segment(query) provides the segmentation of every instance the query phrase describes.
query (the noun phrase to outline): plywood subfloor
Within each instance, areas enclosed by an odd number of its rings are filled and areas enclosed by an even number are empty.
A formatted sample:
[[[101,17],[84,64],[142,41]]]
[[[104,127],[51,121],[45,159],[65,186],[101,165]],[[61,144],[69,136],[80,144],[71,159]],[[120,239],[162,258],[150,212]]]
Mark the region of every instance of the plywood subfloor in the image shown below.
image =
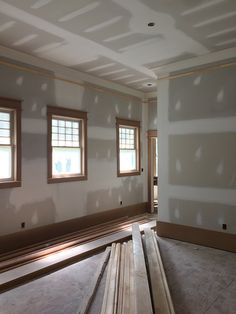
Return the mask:
[[[80,262],[31,282],[6,292],[0,295],[0,314],[6,314],[70,314],[77,313],[87,286],[88,287],[103,253],[100,253]],[[103,293],[105,285],[105,277],[106,273],[105,273],[99,286],[98,293],[91,308],[91,314],[98,314],[101,308]]]
[[[160,248],[165,269],[176,313],[187,314],[234,314],[236,307],[236,254],[190,244],[168,239],[159,238]],[[86,288],[95,271],[95,269],[102,255],[98,254],[90,258],[34,281],[0,295],[0,313],[3,314],[52,314],[56,313],[65,314],[72,314],[76,313]],[[105,280],[104,276],[99,287],[97,296],[91,310],[92,314],[99,314],[101,306]]]

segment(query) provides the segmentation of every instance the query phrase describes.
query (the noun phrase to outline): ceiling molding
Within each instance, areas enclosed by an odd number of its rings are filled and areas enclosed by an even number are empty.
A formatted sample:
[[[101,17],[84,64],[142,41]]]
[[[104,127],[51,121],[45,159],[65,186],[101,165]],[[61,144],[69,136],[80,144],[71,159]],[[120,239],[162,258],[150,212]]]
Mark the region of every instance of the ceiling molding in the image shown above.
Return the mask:
[[[208,65],[209,68],[211,64],[223,63],[221,62],[232,59],[236,59],[236,47],[228,49],[227,49],[216,52],[209,53],[204,55],[192,58],[174,63],[169,64],[155,68],[154,70],[158,77],[158,79],[163,79],[171,73],[176,72],[183,71],[191,68],[195,68],[202,67],[206,65]]]
[[[234,61],[226,63],[215,64],[211,65],[198,67],[193,69],[189,71],[181,71],[180,73],[174,74],[169,74],[165,76],[163,76],[158,79],[159,81],[164,80],[171,80],[179,78],[184,77],[200,74],[212,71],[219,69],[233,67],[231,66],[236,66],[236,58]]]
[[[48,71],[52,71],[56,74],[50,78],[63,80],[72,83],[83,86],[92,87],[97,87],[98,90],[103,90],[104,92],[110,90],[121,94],[133,96],[143,100],[144,93],[119,84],[95,77],[89,74],[83,73],[66,67],[47,60],[32,56],[25,53],[14,50],[0,45],[0,57],[2,57],[26,64],[32,66],[37,67],[48,72]]]

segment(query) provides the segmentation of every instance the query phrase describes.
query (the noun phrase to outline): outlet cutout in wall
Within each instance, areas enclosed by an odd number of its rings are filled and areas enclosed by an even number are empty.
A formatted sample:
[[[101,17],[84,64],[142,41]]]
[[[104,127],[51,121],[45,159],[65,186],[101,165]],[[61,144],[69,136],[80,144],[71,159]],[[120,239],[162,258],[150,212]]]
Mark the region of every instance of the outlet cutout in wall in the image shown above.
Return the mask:
[[[21,222],[21,228],[24,229],[25,227],[25,222]]]
[[[222,224],[222,229],[225,230],[227,229],[227,224]]]
[[[141,172],[145,171],[143,170],[145,169],[141,168]]]
[[[123,203],[123,201],[120,201],[120,205],[124,204]]]

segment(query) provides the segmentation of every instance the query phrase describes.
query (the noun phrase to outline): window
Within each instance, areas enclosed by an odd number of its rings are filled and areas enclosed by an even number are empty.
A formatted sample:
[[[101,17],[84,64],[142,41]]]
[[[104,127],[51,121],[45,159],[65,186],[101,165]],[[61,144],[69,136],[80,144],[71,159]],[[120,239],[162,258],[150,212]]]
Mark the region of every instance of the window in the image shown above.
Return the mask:
[[[116,118],[117,142],[117,175],[120,176],[139,175],[140,173],[140,121],[127,120]]]
[[[48,106],[48,183],[83,180],[87,180],[87,113],[85,112],[70,109]]]
[[[21,186],[21,124],[21,101],[4,98],[0,98],[0,188],[7,188]]]

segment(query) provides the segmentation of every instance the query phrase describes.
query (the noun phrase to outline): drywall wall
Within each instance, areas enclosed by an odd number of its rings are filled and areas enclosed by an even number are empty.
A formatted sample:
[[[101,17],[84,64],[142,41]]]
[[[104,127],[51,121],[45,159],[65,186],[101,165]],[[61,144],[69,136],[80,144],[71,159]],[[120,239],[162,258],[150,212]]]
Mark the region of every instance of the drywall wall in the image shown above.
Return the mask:
[[[159,142],[159,220],[161,221],[232,233],[236,234],[236,151],[235,147],[236,139],[236,66],[230,68],[220,69],[190,76],[178,78],[171,80],[159,80],[158,85],[158,112]],[[222,224],[227,224],[227,230],[222,230]]]
[[[147,113],[144,105],[141,101],[134,98],[100,91],[49,78],[6,66],[0,65],[0,96],[18,99],[22,99],[22,188],[0,189],[0,235],[16,232],[21,229],[21,222],[25,222],[27,229],[32,228],[96,213],[102,211],[147,201],[146,180],[146,158],[145,154],[146,140],[145,134],[146,130]],[[58,106],[88,111],[88,181],[47,184],[47,128],[46,113],[48,104]],[[144,169],[140,176],[117,178],[116,143],[116,130],[115,125],[116,117],[138,120],[142,121],[142,165]],[[123,202],[122,206],[119,201]]]
[[[151,130],[156,130],[158,129],[157,120],[157,99],[155,98],[148,100],[148,129]]]

